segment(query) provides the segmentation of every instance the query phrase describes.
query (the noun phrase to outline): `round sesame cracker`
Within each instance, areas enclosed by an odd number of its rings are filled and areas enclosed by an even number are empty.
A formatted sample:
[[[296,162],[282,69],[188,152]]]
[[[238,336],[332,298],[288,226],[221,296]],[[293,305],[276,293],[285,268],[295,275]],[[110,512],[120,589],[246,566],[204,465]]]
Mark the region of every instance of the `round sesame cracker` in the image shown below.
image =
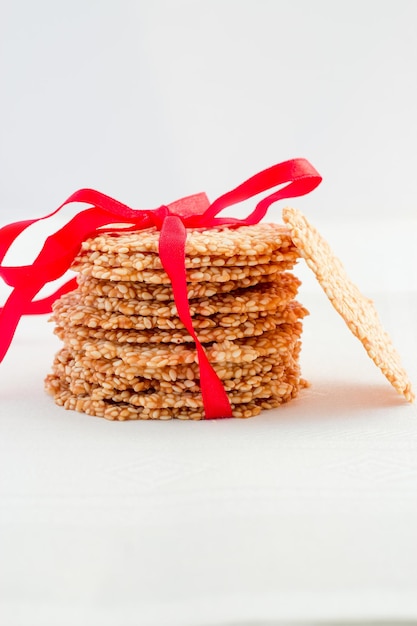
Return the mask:
[[[134,367],[145,366],[154,368],[172,366],[183,364],[197,363],[197,353],[193,344],[182,344],[178,345],[164,344],[152,345],[148,344],[140,345],[120,344],[107,341],[91,341],[85,340],[80,348],[90,359],[121,359],[125,363]],[[297,347],[302,328],[301,322],[281,325],[274,330],[265,332],[259,337],[252,337],[231,341],[227,340],[210,344],[206,350],[210,363],[221,363],[225,362],[246,363],[254,360],[261,356],[275,355],[284,357]]]
[[[351,331],[361,342],[370,357],[397,391],[404,396],[406,400],[412,402],[415,398],[409,378],[402,365],[398,354],[393,345],[389,336],[382,326],[377,312],[372,302],[362,294],[348,276],[341,262],[334,254],[329,245],[300,211],[287,207],[283,212],[283,219],[290,229],[292,238],[300,253],[315,274],[318,281],[334,307],[342,317]]]
[[[54,367],[59,365],[65,368],[69,362],[73,363],[79,373],[90,369],[98,374],[98,381],[102,384],[106,380],[115,377],[129,382],[129,386],[133,388],[136,383],[141,383],[144,379],[172,383],[180,381],[198,381],[200,375],[197,363],[163,367],[136,366],[128,365],[120,359],[90,358],[84,352],[70,349],[64,347],[56,355],[54,361]],[[293,367],[298,357],[297,349],[278,359],[274,356],[270,357],[260,357],[250,362],[240,363],[227,362],[213,363],[213,367],[219,377],[223,381],[257,376],[266,373],[279,364],[288,368]]]
[[[294,246],[287,226],[270,223],[260,223],[250,226],[244,226],[233,228],[225,227],[206,229],[187,229],[187,237],[185,250],[186,256],[222,256],[229,257],[237,255],[257,256],[262,255],[267,255],[276,250],[283,249],[293,249]],[[135,252],[145,252],[158,253],[159,239],[159,232],[152,228],[145,230],[123,233],[104,233],[87,240],[82,245],[83,250],[96,251],[100,253],[121,254],[129,254]]]
[[[153,329],[172,330],[185,328],[179,317],[168,317],[133,315],[126,315],[101,310],[82,304],[83,299],[80,294],[75,291],[63,296],[53,304],[53,314],[51,319],[64,328],[80,326],[86,326],[90,328],[101,328],[110,330],[119,329],[134,329],[138,330]],[[218,313],[214,315],[193,315],[193,325],[197,331],[201,329],[225,327],[230,328],[237,328],[249,323],[254,335],[258,335],[262,332],[275,328],[277,324],[273,312],[267,310],[244,313],[232,313],[228,314]]]
[[[81,349],[82,343],[86,340],[103,340],[118,343],[143,344],[149,343],[153,344],[166,343],[177,344],[193,342],[193,338],[188,333],[186,329],[164,330],[158,328],[141,330],[135,329],[115,329],[91,328],[83,325],[70,327],[57,325],[53,332],[68,345],[76,349]],[[199,339],[201,343],[217,342],[227,340],[231,341],[245,337],[257,336],[282,324],[292,324],[306,316],[309,312],[296,301],[292,301],[287,305],[274,311],[272,316],[246,321],[237,326],[200,328],[197,333]]]
[[[92,416],[103,417],[112,421],[116,420],[121,421],[143,419],[154,419],[163,420],[172,419],[199,420],[204,419],[204,413],[201,407],[191,408],[184,407],[180,408],[171,407],[163,408],[148,408],[135,406],[128,403],[116,402],[109,400],[93,400],[87,395],[76,395],[72,393],[61,379],[51,374],[45,379],[45,389],[53,397],[56,404],[66,409],[85,413]],[[302,385],[298,387],[290,382],[283,383],[278,391],[282,395],[272,395],[268,398],[257,398],[247,403],[235,405],[231,403],[233,418],[248,418],[259,414],[261,410],[275,408],[286,402],[297,395],[299,389]]]
[[[78,275],[77,279],[78,285],[78,292],[86,294],[92,294],[100,297],[117,298],[129,300],[139,300],[165,302],[174,300],[171,285],[151,284],[128,281],[108,281],[82,275]],[[188,299],[203,298],[209,298],[220,293],[228,293],[237,289],[247,288],[273,280],[279,282],[281,274],[273,274],[269,276],[249,276],[241,280],[230,281],[221,283],[206,282],[198,283],[188,283],[187,289]]]
[[[187,408],[192,409],[203,408],[203,401],[200,392],[194,393],[186,391],[179,393],[156,392],[154,393],[145,392],[133,393],[129,390],[119,391],[111,390],[107,390],[99,386],[94,386],[91,390],[89,395],[92,400],[110,400],[148,409],[180,408]],[[285,379],[278,381],[272,381],[266,384],[260,384],[255,388],[244,392],[232,390],[227,394],[232,405],[246,404],[258,398],[269,398],[273,396],[286,395],[289,390],[289,386]]]
[[[198,379],[191,379],[185,378],[174,380],[164,380],[139,377],[133,378],[104,374],[91,367],[80,366],[80,361],[71,357],[68,352],[66,360],[61,359],[55,359],[52,370],[53,374],[57,376],[68,385],[71,392],[75,394],[91,395],[92,389],[98,386],[106,390],[107,396],[102,397],[112,398],[114,393],[128,390],[132,393],[142,393],[146,391],[156,393],[181,394],[185,392],[192,393],[200,393],[200,387]],[[283,364],[278,365],[274,363],[254,375],[243,376],[239,378],[230,378],[223,381],[223,385],[226,391],[233,391],[248,392],[257,387],[281,379],[288,370],[295,371],[296,366],[293,362],[287,366]]]
[[[289,273],[281,274],[281,282],[265,283],[257,287],[236,290],[230,293],[223,293],[204,298],[194,299],[190,304],[190,312],[191,316],[197,315],[210,316],[217,313],[227,314],[234,313],[243,313],[273,310],[286,304],[296,295],[300,282],[296,277]],[[128,316],[153,316],[170,318],[178,316],[177,308],[174,301],[168,301],[164,303],[146,300],[112,298],[108,296],[97,296],[93,294],[82,294],[81,300],[83,305],[107,312],[116,312]]]
[[[64,379],[60,373],[59,368],[55,368],[52,373],[67,384],[70,391],[75,395],[87,395],[93,400],[109,400],[131,404],[135,406],[142,406],[150,409],[159,408],[192,408],[203,407],[202,397],[197,384],[195,390],[185,387],[177,391],[167,386],[161,389],[156,389],[152,386],[147,389],[141,389],[137,392],[131,388],[119,389],[104,386],[66,374]],[[233,404],[245,404],[257,398],[268,398],[274,395],[282,395],[282,385],[285,384],[285,394],[287,390],[287,384],[286,372],[282,368],[278,376],[278,370],[275,375],[271,372],[262,379],[258,378],[255,385],[249,385],[246,380],[240,379],[237,385],[232,385],[232,381],[226,381],[225,388],[228,393],[229,399]]]
[[[163,266],[158,254],[148,253],[106,253],[95,251],[82,251],[74,260],[72,268],[76,270],[89,265],[96,266],[106,269],[125,268],[129,270],[141,271],[155,269],[162,270]],[[186,256],[184,262],[187,269],[210,267],[237,266],[251,266],[270,263],[280,263],[285,262],[294,264],[297,260],[299,256],[295,247],[290,249],[278,250],[272,252],[267,255],[242,255],[238,254],[231,256],[206,256],[202,255],[190,257]]]
[[[294,266],[294,262],[286,261],[274,263],[269,263],[253,266],[229,266],[217,267],[217,266],[189,269],[186,272],[186,278],[188,283],[199,282],[211,282],[215,283],[242,280],[248,277],[257,277],[270,275],[290,269]],[[138,271],[128,267],[105,268],[87,263],[83,264],[79,263],[72,266],[72,269],[85,276],[90,276],[101,280],[112,281],[118,281],[141,282],[158,285],[164,285],[171,284],[171,280],[168,275],[164,270],[157,270],[147,269],[142,271]]]

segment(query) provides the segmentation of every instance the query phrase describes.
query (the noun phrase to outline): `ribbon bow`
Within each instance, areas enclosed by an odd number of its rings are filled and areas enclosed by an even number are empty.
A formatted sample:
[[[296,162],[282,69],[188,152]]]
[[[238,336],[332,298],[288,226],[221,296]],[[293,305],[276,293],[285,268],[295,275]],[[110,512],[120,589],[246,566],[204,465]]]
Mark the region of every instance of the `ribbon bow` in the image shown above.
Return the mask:
[[[278,200],[304,195],[313,190],[321,182],[322,178],[306,159],[293,159],[273,166],[255,175],[209,204],[206,194],[198,194],[152,210],[135,210],[97,191],[84,189],[75,192],[57,209],[45,217],[13,223],[0,228],[0,276],[13,289],[0,313],[0,363],[7,353],[20,318],[26,314],[50,313],[53,302],[61,295],[78,287],[75,279],[70,280],[48,297],[33,301],[44,285],[61,277],[70,267],[84,240],[106,230],[128,232],[153,227],[160,231],[159,244],[159,254],[161,262],[171,281],[174,298],[179,317],[195,342],[200,372],[200,384],[206,419],[232,416],[231,407],[222,383],[211,365],[194,329],[190,312],[187,290],[185,262],[185,246],[188,228],[211,228],[221,226],[237,227],[256,224],[264,217],[270,205]],[[15,267],[1,265],[8,250],[17,237],[30,225],[53,216],[65,206],[74,202],[91,205],[77,214],[60,229],[47,238],[39,254],[31,265]],[[254,209],[245,219],[217,216],[222,210],[285,183],[286,185],[259,201]],[[110,226],[121,223],[126,224],[125,228]]]

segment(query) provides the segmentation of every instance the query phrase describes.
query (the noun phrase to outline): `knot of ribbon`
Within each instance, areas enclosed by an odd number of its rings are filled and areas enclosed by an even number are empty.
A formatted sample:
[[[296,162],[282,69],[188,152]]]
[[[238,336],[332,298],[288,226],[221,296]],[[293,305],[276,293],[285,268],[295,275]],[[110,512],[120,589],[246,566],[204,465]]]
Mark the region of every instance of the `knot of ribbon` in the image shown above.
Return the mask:
[[[270,205],[279,200],[305,195],[318,186],[322,178],[306,159],[293,159],[273,166],[255,175],[210,203],[204,193],[183,198],[171,204],[151,210],[140,210],[132,209],[112,198],[95,190],[83,189],[75,192],[56,210],[41,218],[12,223],[0,229],[0,276],[13,289],[4,305],[0,310],[0,363],[6,355],[22,315],[49,313],[55,300],[62,295],[76,288],[77,283],[75,278],[68,281],[47,297],[34,300],[39,291],[48,283],[62,277],[71,266],[81,247],[83,241],[105,231],[138,231],[153,227],[160,231],[158,251],[162,265],[170,279],[175,303],[179,317],[195,343],[200,373],[200,386],[206,419],[232,417],[231,406],[221,381],[210,363],[194,329],[188,299],[185,263],[185,248],[188,228],[206,229],[224,226],[232,227],[247,226],[258,223],[265,215]],[[62,227],[46,239],[40,252],[32,264],[24,266],[4,266],[3,261],[7,252],[18,236],[32,224],[51,217],[70,203],[82,203],[90,206],[77,214]],[[247,218],[220,217],[219,213],[225,209],[278,186],[281,187],[260,200]]]

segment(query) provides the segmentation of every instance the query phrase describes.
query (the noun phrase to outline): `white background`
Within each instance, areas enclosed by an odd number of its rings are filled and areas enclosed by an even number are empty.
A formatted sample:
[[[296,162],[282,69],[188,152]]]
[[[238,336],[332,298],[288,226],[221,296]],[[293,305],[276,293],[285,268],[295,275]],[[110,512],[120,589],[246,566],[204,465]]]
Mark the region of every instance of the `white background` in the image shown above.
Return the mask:
[[[305,324],[302,364],[312,387],[288,406],[247,421],[114,424],[57,408],[43,390],[43,380],[59,345],[44,317],[23,320],[0,371],[0,616],[8,626],[279,626],[289,623],[319,623],[417,620],[417,412],[398,397],[344,326],[303,265],[299,266],[305,287],[300,298],[312,312]],[[94,187],[138,208],[149,208],[204,189],[213,199],[263,168],[295,156],[308,157],[325,179],[312,195],[294,201],[326,235],[356,281],[375,302],[414,382],[417,378],[417,229],[415,191],[417,85],[417,2],[293,0],[153,1],[0,1],[0,222],[47,214],[78,187]],[[28,262],[40,244],[36,229],[14,249],[13,262]],[[273,207],[270,219],[279,220],[280,207]]]
[[[324,177],[325,183],[311,198],[299,200],[300,209],[307,206],[318,218],[415,216],[415,179],[417,134],[416,39],[417,3],[412,0],[211,0],[205,1],[141,0],[2,0],[0,7],[0,211],[35,215],[49,212],[76,189],[87,186],[97,188],[133,206],[149,208],[204,189],[212,199],[263,168],[295,156],[307,157]]]

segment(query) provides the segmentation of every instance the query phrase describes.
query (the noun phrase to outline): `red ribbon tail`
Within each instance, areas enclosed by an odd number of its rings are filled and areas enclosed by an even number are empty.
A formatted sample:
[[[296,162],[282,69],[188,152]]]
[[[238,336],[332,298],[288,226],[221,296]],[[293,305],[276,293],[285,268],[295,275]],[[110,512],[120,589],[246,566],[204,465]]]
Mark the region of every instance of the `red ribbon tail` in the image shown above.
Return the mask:
[[[78,285],[76,278],[72,278],[61,286],[48,296],[28,303],[27,307],[22,311],[22,315],[32,315],[47,314],[51,312],[53,303],[63,295],[76,289]]]
[[[200,371],[200,384],[205,414],[206,419],[225,418],[232,417],[232,409],[226,392],[221,381],[210,363],[205,351],[196,334],[192,321],[188,299],[185,262],[185,244],[187,235],[186,230],[180,218],[176,216],[166,216],[162,226],[159,242],[159,255],[163,266],[171,280],[175,303],[180,318],[189,333],[195,341]]]
[[[0,310],[0,326],[1,330],[0,341],[0,362],[2,362],[12,341],[18,324],[23,314],[23,311],[28,309],[34,296],[39,292],[43,285],[40,285],[35,282],[33,282],[23,287],[15,288],[9,296],[4,306]]]
[[[14,289],[0,311],[0,363],[8,350],[20,319],[23,315],[49,313],[56,298],[76,287],[75,279],[66,283],[51,295],[34,302],[32,300],[44,285],[63,276],[71,264],[85,238],[96,233],[98,228],[114,223],[123,222],[129,224],[136,219],[137,228],[149,224],[149,212],[143,211],[136,212],[110,198],[92,190],[79,190],[53,213],[43,218],[10,224],[0,229],[0,277]],[[75,201],[87,203],[95,199],[101,205],[91,207],[80,212],[55,233],[49,235],[34,262],[30,266],[8,267],[1,264],[13,241],[29,226],[55,214],[67,204]]]

